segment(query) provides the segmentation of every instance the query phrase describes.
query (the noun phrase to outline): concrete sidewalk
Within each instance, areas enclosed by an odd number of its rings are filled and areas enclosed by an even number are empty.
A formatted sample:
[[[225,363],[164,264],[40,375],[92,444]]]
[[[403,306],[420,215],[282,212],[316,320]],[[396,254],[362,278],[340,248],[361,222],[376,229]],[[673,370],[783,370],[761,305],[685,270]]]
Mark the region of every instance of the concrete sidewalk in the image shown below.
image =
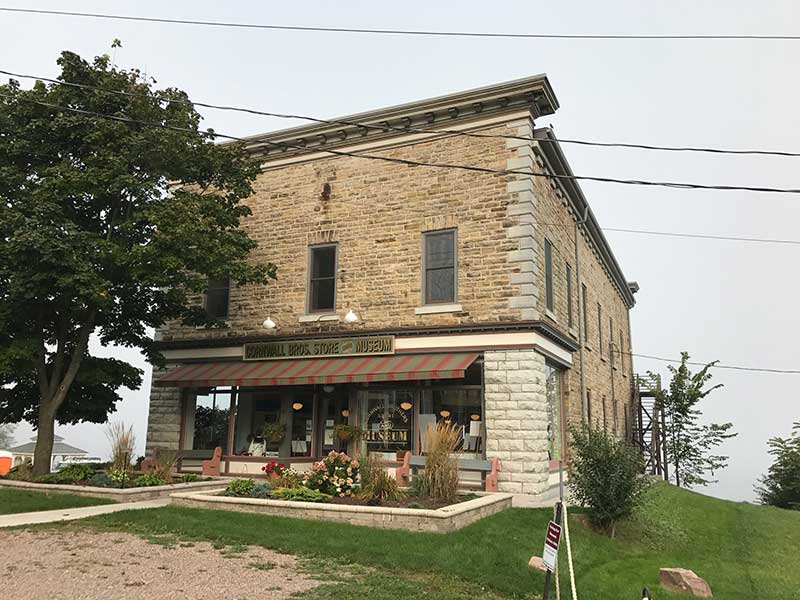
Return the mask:
[[[4,528],[64,521],[74,520],[127,510],[133,510],[166,507],[170,502],[170,498],[159,498],[151,500],[137,502],[121,503],[84,507],[79,508],[0,515],[0,529]]]

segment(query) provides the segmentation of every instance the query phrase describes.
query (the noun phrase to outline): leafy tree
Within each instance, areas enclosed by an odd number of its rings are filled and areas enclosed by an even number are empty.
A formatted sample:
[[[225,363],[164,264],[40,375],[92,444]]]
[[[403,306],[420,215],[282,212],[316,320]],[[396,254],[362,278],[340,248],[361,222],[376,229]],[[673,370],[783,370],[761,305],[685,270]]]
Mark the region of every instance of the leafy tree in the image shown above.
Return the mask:
[[[792,435],[788,438],[775,437],[770,439],[768,443],[770,449],[769,453],[776,457],[774,462],[769,468],[767,475],[759,480],[761,484],[756,490],[762,503],[782,508],[800,510],[800,421],[794,423]]]
[[[592,524],[608,531],[614,537],[616,522],[633,514],[649,484],[648,478],[641,475],[644,465],[641,453],[633,446],[602,429],[585,423],[580,427],[573,426],[570,430],[572,439],[571,449],[572,454],[569,466],[569,486],[573,498],[583,506],[588,507],[588,516]]]
[[[200,299],[208,278],[228,278],[241,285],[265,285],[275,274],[275,265],[248,260],[256,244],[239,226],[251,210],[241,202],[251,194],[257,167],[238,145],[215,145],[213,130],[200,130],[200,117],[183,91],[174,88],[156,89],[155,80],[143,78],[138,70],[121,70],[111,65],[107,54],[88,61],[66,50],[58,60],[61,81],[78,85],[37,83],[26,91],[14,80],[0,87],[0,281],[0,422],[30,421],[38,430],[34,467],[39,475],[49,468],[55,420],[70,423],[81,421],[103,422],[114,408],[119,387],[138,388],[142,372],[124,361],[90,355],[89,340],[94,333],[101,344],[139,348],[153,365],[164,364],[147,331],[173,319],[192,325],[222,326],[205,315]]]
[[[0,449],[6,449],[14,445],[14,429],[15,429],[13,425],[0,425]]]
[[[704,477],[708,471],[713,476],[714,472],[727,466],[728,457],[712,453],[723,441],[737,435],[731,431],[733,423],[702,425],[698,423],[702,413],[697,407],[698,403],[716,389],[721,388],[721,383],[707,389],[704,388],[712,377],[710,370],[716,362],[708,363],[697,374],[692,374],[687,365],[689,354],[682,351],[681,363],[678,367],[668,366],[672,376],[668,390],[660,392],[657,400],[666,417],[666,448],[667,460],[673,467],[673,473],[677,486],[706,485],[715,481]]]

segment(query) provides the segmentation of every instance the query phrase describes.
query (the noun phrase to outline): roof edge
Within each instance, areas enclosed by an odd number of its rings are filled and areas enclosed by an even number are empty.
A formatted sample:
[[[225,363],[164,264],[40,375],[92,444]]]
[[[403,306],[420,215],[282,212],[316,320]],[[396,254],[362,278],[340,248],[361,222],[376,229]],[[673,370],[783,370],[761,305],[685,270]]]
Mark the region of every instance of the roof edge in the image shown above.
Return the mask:
[[[560,105],[545,73],[426,99],[330,119],[323,123],[316,123],[245,137],[232,143],[243,143],[250,153],[265,162],[284,159],[291,156],[307,154],[370,140],[379,140],[407,135],[406,130],[435,130],[494,116],[498,116],[528,108],[534,118],[554,113]]]
[[[635,306],[635,298],[626,278],[577,180],[573,179],[559,179],[558,183],[566,193],[576,215],[586,215],[586,221],[583,226],[595,245],[601,257],[629,308]],[[573,176],[574,174],[551,127],[542,127],[534,130],[534,139],[543,140],[550,140],[543,143],[538,143],[555,175]]]

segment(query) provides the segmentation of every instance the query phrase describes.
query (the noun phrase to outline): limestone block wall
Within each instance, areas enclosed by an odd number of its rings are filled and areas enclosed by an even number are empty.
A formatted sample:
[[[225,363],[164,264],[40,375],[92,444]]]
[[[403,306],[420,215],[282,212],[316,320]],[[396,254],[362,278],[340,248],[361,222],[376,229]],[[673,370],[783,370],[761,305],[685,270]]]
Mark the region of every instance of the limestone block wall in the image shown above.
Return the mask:
[[[488,351],[484,353],[485,416],[487,432],[487,457],[498,457],[501,462],[501,471],[499,475],[499,491],[517,494],[540,494],[547,490],[549,470],[547,428],[547,406],[545,384],[545,358],[534,350]]]
[[[181,422],[182,392],[180,388],[170,387],[151,387],[149,409],[146,445],[148,455],[153,448],[173,450],[179,450],[179,443]],[[155,381],[166,373],[166,370],[153,370],[152,380]]]

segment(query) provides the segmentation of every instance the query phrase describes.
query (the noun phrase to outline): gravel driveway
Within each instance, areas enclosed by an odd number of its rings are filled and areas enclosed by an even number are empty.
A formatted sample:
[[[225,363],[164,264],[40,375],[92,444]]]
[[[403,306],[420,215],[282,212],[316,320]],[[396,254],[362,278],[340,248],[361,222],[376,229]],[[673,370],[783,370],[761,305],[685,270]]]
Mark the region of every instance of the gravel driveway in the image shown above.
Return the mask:
[[[301,572],[294,556],[280,554],[258,547],[215,549],[208,543],[180,544],[170,548],[127,534],[70,530],[69,532],[27,531],[0,532],[0,597],[18,600],[80,600],[108,599],[143,600],[147,599],[222,600],[283,599],[294,593],[311,589],[321,584]]]

